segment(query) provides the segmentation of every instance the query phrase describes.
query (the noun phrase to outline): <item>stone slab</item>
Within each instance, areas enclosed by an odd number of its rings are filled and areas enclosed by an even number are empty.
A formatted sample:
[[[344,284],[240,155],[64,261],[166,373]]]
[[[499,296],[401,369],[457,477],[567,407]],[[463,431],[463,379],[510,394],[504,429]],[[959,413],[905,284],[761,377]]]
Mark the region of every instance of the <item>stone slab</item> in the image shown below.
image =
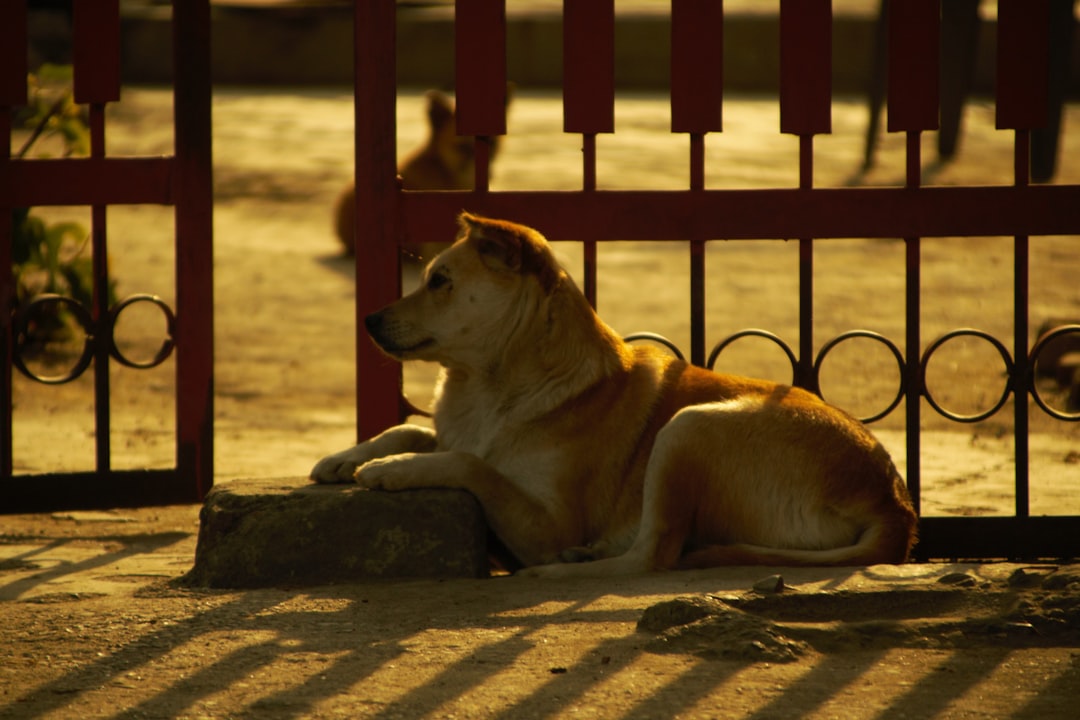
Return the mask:
[[[203,587],[262,587],[329,584],[379,578],[432,577],[484,577],[488,576],[487,529],[479,503],[466,491],[433,489],[391,493],[367,490],[353,485],[316,485],[304,478],[234,480],[215,486],[207,496],[200,514],[200,526],[194,566],[185,579],[188,584]]]

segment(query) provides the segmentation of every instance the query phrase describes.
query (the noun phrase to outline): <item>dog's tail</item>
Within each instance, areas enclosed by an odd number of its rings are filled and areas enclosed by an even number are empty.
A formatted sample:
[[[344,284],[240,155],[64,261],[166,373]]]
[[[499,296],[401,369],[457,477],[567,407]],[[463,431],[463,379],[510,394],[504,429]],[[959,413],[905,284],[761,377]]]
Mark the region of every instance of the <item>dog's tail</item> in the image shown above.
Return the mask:
[[[903,517],[894,520],[882,520],[867,528],[852,545],[826,549],[793,549],[766,547],[742,543],[709,546],[693,550],[683,555],[676,566],[680,569],[695,569],[739,565],[800,566],[860,566],[878,564],[895,564],[907,561],[914,536],[912,527]]]

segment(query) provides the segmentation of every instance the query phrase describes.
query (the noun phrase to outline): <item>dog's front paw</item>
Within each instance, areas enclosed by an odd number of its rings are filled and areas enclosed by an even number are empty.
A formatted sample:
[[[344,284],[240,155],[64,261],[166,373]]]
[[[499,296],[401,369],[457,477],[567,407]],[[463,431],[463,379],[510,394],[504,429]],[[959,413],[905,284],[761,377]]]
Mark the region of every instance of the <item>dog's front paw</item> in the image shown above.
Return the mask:
[[[351,458],[348,451],[328,456],[319,461],[310,473],[311,480],[321,484],[350,483],[354,481],[353,477],[357,467],[356,461]]]
[[[398,455],[385,458],[380,458],[369,461],[356,469],[352,479],[358,484],[365,488],[391,491],[404,489],[414,486],[410,481],[411,473],[408,473],[409,455]]]

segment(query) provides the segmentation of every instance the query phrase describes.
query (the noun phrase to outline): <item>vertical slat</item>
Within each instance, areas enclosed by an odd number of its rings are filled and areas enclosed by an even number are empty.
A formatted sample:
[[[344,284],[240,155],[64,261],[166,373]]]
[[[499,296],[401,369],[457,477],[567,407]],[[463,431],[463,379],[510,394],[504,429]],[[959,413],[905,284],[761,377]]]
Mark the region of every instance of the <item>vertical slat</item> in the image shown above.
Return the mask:
[[[832,65],[831,61],[832,19],[831,0],[781,0],[780,13],[780,59],[781,63],[780,102],[781,132],[799,135],[809,135],[831,132],[831,94]]]
[[[691,363],[703,367],[706,361],[705,304],[705,243],[703,237],[691,237],[690,242],[690,297],[691,319]],[[690,191],[704,191],[705,165],[705,138],[704,133],[690,133]]]
[[[183,480],[193,482],[195,497],[202,497],[213,486],[213,361],[214,323],[212,259],[213,253],[213,200],[210,35],[210,0],[176,0],[173,9],[174,112],[176,171],[175,184],[177,317],[176,322],[177,376],[177,415],[178,473]]]
[[[940,0],[904,0],[889,3],[888,98],[888,132],[916,132],[938,129]]]
[[[26,0],[8,0],[0,4],[0,166],[10,158],[11,117],[10,107],[27,104],[27,61],[28,53]],[[10,477],[13,469],[12,451],[13,441],[12,408],[12,366],[13,338],[11,321],[15,291],[11,268],[13,232],[12,223],[6,220],[0,223],[0,405],[0,476]],[[11,209],[0,199],[0,218],[11,218]]]
[[[505,134],[507,78],[506,69],[506,21],[504,0],[457,0],[455,7],[455,32],[456,122],[458,135],[492,136]]]
[[[27,25],[27,0],[4,0],[0,5],[0,106],[21,106],[26,104],[27,98],[28,50]],[[8,143],[9,132],[5,136],[4,145]]]
[[[119,0],[97,0],[93,2],[75,2],[73,6],[73,48],[74,98],[77,103],[105,103],[120,100],[120,23]],[[198,51],[185,45],[185,53]]]
[[[905,241],[906,253],[905,344],[904,384],[905,390],[907,483],[916,513],[921,513],[921,410],[924,382],[921,358],[921,237],[906,237]],[[907,172],[906,187],[913,192],[919,188],[921,180],[920,133],[913,129],[906,134]]]
[[[358,440],[364,440],[401,421],[401,365],[385,358],[365,336],[362,319],[368,314],[400,297],[400,257],[397,226],[398,190],[396,178],[395,0],[370,0],[355,4],[355,157],[357,219],[356,286],[356,387]]]
[[[781,0],[780,13],[780,102],[781,132],[799,135],[799,187],[807,190],[813,188],[813,134],[831,132],[831,55],[832,15],[831,0]],[[799,351],[795,374],[795,383],[813,392],[820,392],[814,368],[813,239],[804,237],[799,239]]]
[[[703,133],[722,131],[723,65],[723,0],[672,0],[671,27],[671,94],[672,132]]]
[[[591,2],[563,0],[563,94],[564,132],[582,134],[583,171],[582,191],[588,192],[596,190],[596,134],[614,132],[614,0],[595,0]],[[584,245],[584,293],[595,309],[597,303],[597,250],[595,241],[585,240]]]
[[[813,254],[814,242],[812,238],[799,238],[799,311],[800,319],[799,342],[799,354],[795,374],[795,384],[820,395],[820,386],[814,367],[814,340],[813,325],[814,315],[813,274]],[[800,134],[800,159],[799,188],[808,190],[813,188],[813,134]]]
[[[564,132],[586,134],[614,132],[614,0],[593,0],[587,3],[576,0],[564,0],[563,31],[563,72]]]
[[[997,30],[996,125],[998,129],[1032,130],[1043,127],[1047,121],[1047,113],[1049,6],[1047,0],[999,0]]]
[[[996,106],[996,128],[1015,130],[1014,161],[1014,183],[1019,187],[1028,185],[1030,178],[1030,131],[1046,126],[1048,118],[1048,83],[1049,3],[1045,0],[999,0],[998,11]],[[1029,236],[1015,236],[1014,241],[1014,374],[1015,513],[1019,517],[1029,516],[1029,477],[1030,463],[1028,398],[1031,370],[1028,362],[1029,304]]]

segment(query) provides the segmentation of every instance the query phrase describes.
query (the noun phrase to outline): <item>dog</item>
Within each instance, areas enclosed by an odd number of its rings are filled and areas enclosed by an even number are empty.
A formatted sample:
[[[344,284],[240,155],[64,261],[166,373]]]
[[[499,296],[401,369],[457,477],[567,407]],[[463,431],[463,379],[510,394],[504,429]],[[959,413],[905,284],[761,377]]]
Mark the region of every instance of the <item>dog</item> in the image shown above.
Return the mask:
[[[528,575],[547,577],[623,575],[670,569],[736,565],[862,565],[905,562],[915,541],[916,517],[905,484],[884,448],[861,423],[806,390],[761,380],[716,373],[686,363],[657,348],[627,344],[600,319],[556,259],[543,235],[527,226],[462,213],[457,241],[428,264],[418,290],[365,318],[366,329],[380,349],[394,359],[433,361],[442,365],[433,413],[434,429],[404,424],[318,462],[310,475],[317,483],[354,482],[371,489],[460,488],[477,497],[492,532]]]
[[[407,156],[399,166],[398,173],[402,188],[406,190],[473,190],[475,176],[475,138],[471,136],[459,136],[456,132],[456,114],[454,102],[442,92],[431,90],[426,93],[429,135],[425,143]],[[347,256],[355,254],[356,197],[355,184],[350,182],[338,197],[334,206],[334,231]],[[490,138],[490,161],[494,161],[501,143],[499,135]],[[436,246],[421,248],[421,254],[433,253],[445,248],[445,243]],[[507,86],[507,107],[512,94],[513,84]]]

